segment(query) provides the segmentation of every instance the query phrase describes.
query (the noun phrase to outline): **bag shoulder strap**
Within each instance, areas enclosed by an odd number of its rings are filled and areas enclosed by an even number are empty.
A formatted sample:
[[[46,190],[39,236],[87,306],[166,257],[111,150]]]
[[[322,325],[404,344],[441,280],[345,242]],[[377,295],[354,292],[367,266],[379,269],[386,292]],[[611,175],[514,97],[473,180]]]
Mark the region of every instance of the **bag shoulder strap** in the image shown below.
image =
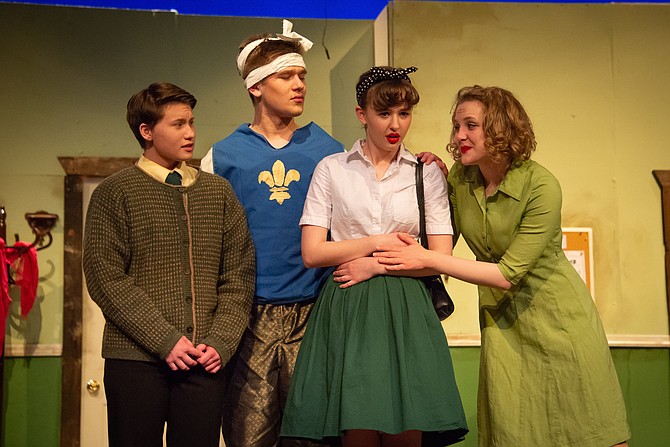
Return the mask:
[[[428,244],[426,231],[425,214],[424,189],[423,180],[423,161],[417,160],[416,170],[415,168],[417,198],[419,211],[419,221],[420,231],[419,236],[421,244],[424,248],[428,249]]]

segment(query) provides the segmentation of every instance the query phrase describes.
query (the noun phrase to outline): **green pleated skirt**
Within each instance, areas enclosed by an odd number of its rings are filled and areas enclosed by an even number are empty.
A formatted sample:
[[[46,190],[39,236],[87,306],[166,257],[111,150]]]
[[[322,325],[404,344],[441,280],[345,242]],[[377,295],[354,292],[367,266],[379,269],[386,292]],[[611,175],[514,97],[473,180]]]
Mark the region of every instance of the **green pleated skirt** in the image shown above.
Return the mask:
[[[343,290],[331,277],[324,287],[312,311],[299,353],[283,418],[281,436],[326,440],[350,429],[368,429],[394,434],[409,430],[422,430],[425,446],[445,446],[460,441],[468,431],[459,393],[455,382],[451,358],[445,335],[423,283],[417,279],[389,276],[380,276]]]

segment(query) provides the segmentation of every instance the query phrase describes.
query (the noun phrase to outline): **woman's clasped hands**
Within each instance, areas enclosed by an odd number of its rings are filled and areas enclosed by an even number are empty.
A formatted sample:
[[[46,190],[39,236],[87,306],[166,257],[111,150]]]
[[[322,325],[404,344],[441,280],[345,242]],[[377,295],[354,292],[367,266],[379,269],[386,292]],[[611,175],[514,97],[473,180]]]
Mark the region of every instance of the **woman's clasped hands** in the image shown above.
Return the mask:
[[[389,270],[405,270],[393,265],[384,265],[389,263],[381,260],[384,258],[377,258],[378,253],[375,252],[370,256],[358,258],[344,263],[338,266],[333,273],[335,282],[341,283],[339,288],[347,288],[367,280],[377,275],[387,274]],[[395,233],[376,235],[376,247],[380,250],[398,250],[409,246],[410,243],[416,243],[413,237],[408,234],[395,232]]]

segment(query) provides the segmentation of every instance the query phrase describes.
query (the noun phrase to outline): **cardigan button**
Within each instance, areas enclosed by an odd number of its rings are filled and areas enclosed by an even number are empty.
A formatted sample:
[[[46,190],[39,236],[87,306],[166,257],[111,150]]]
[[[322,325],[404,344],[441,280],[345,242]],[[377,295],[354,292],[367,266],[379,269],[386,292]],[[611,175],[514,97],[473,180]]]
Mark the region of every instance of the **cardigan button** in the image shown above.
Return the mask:
[[[193,332],[193,328],[192,326],[188,326],[186,329],[187,333],[191,333]]]

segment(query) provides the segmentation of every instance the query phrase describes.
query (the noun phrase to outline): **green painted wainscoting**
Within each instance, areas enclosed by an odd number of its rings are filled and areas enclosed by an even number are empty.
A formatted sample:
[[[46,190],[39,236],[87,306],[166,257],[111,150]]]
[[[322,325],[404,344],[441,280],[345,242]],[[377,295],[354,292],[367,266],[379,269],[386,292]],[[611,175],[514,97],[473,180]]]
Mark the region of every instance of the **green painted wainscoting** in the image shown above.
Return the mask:
[[[60,443],[60,421],[61,375],[61,357],[16,357],[14,358],[5,358],[4,366],[3,439],[2,447],[58,447]]]
[[[52,357],[36,357],[32,358],[5,358],[5,400],[3,408],[4,420],[4,447],[59,447],[61,359]],[[633,436],[630,442],[630,447],[665,447],[670,436],[670,350],[661,348],[611,348],[612,353],[627,404],[629,420]],[[479,357],[479,347],[458,347],[451,350],[458,384],[471,431],[460,447],[476,447],[476,394]]]

